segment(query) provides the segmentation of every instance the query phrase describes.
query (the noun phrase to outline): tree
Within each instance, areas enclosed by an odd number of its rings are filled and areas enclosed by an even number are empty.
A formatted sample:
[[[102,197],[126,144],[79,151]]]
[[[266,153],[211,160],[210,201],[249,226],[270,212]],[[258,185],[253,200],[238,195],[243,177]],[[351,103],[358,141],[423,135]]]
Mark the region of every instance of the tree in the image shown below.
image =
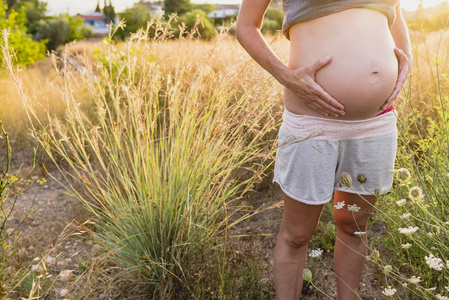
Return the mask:
[[[134,5],[133,7],[125,9],[122,13],[119,14],[121,19],[125,19],[126,27],[122,30],[118,30],[116,36],[123,39],[130,33],[135,33],[139,29],[143,27],[146,28],[147,24],[151,19],[150,15],[149,10],[146,6],[138,5]]]
[[[164,5],[165,11],[167,14],[176,13],[179,15],[181,15],[191,10],[192,9],[192,5],[189,0],[164,0]]]
[[[8,0],[6,1],[8,8],[6,13],[10,13],[11,10],[20,11],[22,7],[25,7],[26,18],[28,23],[27,26],[27,31],[32,34],[34,34],[36,25],[40,20],[44,19],[47,11],[47,3],[36,0]]]
[[[205,3],[203,4],[196,4],[191,8],[194,9],[198,9],[202,10],[207,14],[208,14],[214,10],[215,10],[216,6],[217,5]]]
[[[216,35],[216,32],[212,24],[207,17],[205,12],[199,9],[195,9],[186,13],[179,18],[179,22],[185,24],[185,31],[191,31],[194,27],[198,18],[201,22],[196,26],[198,26],[197,30],[202,39],[210,39]],[[176,33],[179,34],[179,32]]]
[[[95,11],[95,12],[100,13],[101,13],[100,5],[99,0],[98,0],[97,5]]]
[[[116,15],[114,7],[112,5],[111,0],[109,0],[109,5],[106,5],[106,0],[104,0],[104,8],[103,12],[105,16],[105,22],[108,24],[112,22],[115,22],[115,19]]]
[[[63,14],[58,17],[54,17],[46,21],[42,20],[38,22],[34,39],[39,40],[48,40],[47,46],[49,50],[56,50],[58,46],[63,45],[74,40],[78,40],[83,39],[90,36],[92,33],[84,24],[83,20],[77,17],[72,17],[67,14]]]
[[[10,46],[16,55],[17,63],[23,65],[31,65],[37,60],[44,59],[46,51],[45,41],[37,42],[32,39],[31,35],[26,32],[26,24],[27,20],[25,8],[22,8],[19,13],[13,9],[9,10],[0,4],[0,28],[5,29],[10,33],[8,38]],[[0,36],[0,44],[4,44],[3,36]],[[10,12],[7,15],[7,9]]]

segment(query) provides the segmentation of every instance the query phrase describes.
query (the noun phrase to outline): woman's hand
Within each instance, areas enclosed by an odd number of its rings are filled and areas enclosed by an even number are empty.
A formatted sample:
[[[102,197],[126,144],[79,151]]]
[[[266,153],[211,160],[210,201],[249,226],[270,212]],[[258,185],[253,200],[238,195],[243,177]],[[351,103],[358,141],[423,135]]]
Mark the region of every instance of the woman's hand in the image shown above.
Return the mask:
[[[319,60],[314,63],[298,69],[292,70],[287,75],[283,83],[286,87],[297,95],[306,105],[327,116],[331,115],[337,117],[342,116],[345,114],[343,105],[326,92],[315,80],[315,76],[318,71],[325,66],[330,63],[332,57],[328,56]]]
[[[399,94],[406,79],[410,71],[411,67],[411,62],[410,60],[405,53],[401,49],[397,48],[396,48],[394,50],[398,60],[399,66],[397,81],[392,93],[390,96],[382,106],[381,109],[383,111],[390,107]]]

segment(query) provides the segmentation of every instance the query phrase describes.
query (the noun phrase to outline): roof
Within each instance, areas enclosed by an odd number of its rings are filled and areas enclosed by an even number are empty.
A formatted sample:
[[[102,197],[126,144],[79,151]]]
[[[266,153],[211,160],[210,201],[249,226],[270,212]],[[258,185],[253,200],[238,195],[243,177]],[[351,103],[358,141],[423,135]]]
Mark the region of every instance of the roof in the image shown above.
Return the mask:
[[[105,15],[101,13],[96,12],[91,14],[78,15],[78,17],[79,17],[85,20],[103,20],[105,19]]]

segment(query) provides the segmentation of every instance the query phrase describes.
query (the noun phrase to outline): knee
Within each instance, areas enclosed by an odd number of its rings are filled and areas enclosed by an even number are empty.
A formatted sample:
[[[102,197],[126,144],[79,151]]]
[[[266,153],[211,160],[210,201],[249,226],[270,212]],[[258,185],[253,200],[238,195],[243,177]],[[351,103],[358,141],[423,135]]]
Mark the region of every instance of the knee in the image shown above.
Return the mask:
[[[352,236],[358,236],[353,233],[358,232],[365,232],[367,224],[366,220],[355,218],[351,215],[352,216],[345,217],[335,218],[336,226],[337,226],[337,230],[347,235]]]
[[[302,232],[300,231],[292,232],[280,231],[278,239],[279,239],[281,243],[285,244],[288,248],[293,249],[298,249],[303,247],[307,247],[311,239],[313,232],[312,233],[308,232]]]

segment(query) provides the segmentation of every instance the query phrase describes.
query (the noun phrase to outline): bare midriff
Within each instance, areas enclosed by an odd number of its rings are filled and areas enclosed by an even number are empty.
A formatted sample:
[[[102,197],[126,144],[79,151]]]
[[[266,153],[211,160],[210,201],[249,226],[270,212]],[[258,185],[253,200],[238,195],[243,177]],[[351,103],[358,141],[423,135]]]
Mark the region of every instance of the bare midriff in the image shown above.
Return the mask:
[[[295,24],[290,29],[290,54],[288,66],[291,70],[311,64],[324,57],[331,56],[333,60],[317,72],[315,80],[327,92],[344,106],[345,115],[337,118],[351,120],[372,118],[382,112],[381,108],[394,89],[398,74],[398,62],[394,52],[395,44],[390,32],[386,16],[379,12],[369,9],[358,8],[347,10],[309,21]],[[287,109],[294,113],[322,117],[326,117],[321,113],[308,106],[297,96],[286,88],[284,102]]]

